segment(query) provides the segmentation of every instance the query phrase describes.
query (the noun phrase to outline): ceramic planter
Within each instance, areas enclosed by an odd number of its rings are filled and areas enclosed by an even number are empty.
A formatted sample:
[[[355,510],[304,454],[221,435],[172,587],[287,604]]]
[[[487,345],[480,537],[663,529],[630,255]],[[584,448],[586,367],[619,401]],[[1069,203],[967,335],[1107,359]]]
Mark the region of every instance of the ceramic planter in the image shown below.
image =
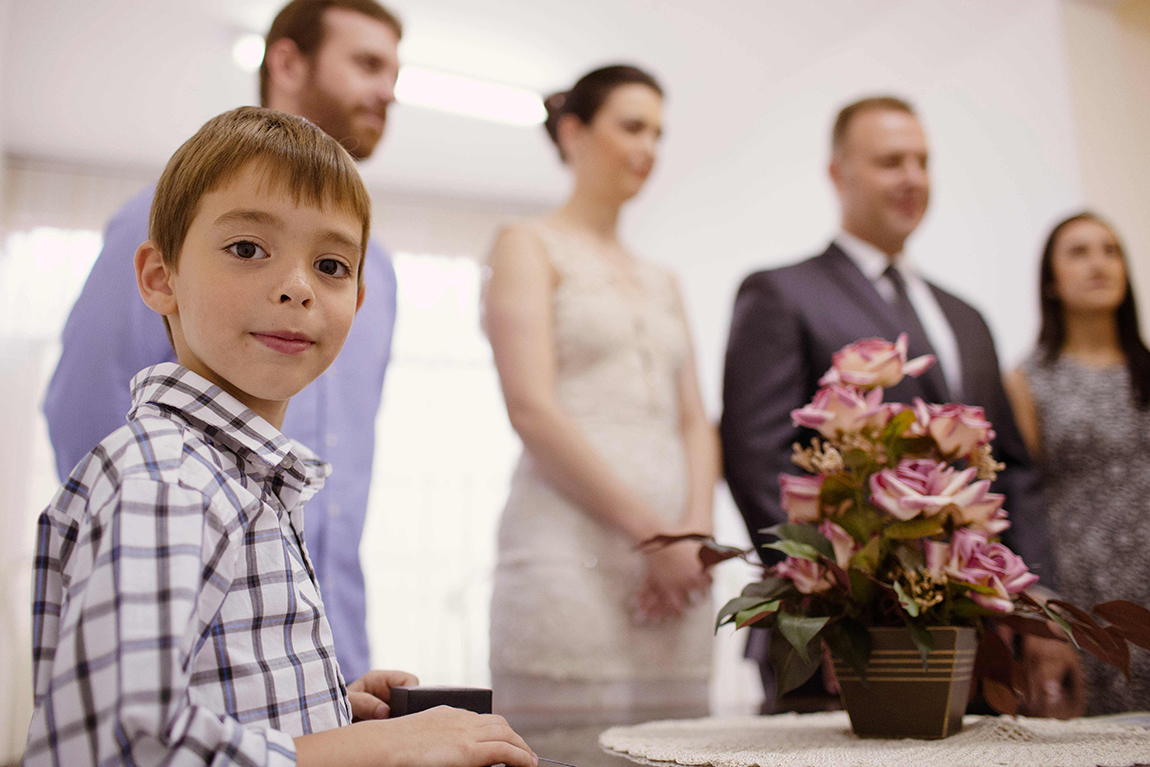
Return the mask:
[[[935,739],[945,738],[960,731],[971,688],[977,642],[975,629],[967,627],[930,628],[935,648],[928,656],[926,669],[908,630],[904,628],[872,628],[873,648],[864,683],[856,671],[836,658],[834,664],[840,685],[843,704],[849,715],[853,731],[861,737]]]

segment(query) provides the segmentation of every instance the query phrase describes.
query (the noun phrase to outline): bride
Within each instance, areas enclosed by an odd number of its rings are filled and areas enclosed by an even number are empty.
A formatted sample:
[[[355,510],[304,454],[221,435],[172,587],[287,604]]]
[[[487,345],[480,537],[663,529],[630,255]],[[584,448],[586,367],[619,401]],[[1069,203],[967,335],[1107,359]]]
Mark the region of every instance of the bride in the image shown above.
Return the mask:
[[[494,242],[485,294],[485,320],[511,422],[525,445],[501,520],[491,613],[491,667],[496,710],[518,726],[609,722],[706,714],[712,628],[708,575],[699,564],[697,543],[683,543],[641,554],[635,544],[660,533],[711,532],[713,490],[720,466],[717,436],[701,403],[689,331],[676,278],[669,270],[635,257],[617,237],[620,208],[641,190],[655,163],[662,119],[662,90],[652,76],[631,66],[609,66],[587,74],[568,92],[549,97],[547,129],[575,180],[567,203],[540,219],[506,227]]]

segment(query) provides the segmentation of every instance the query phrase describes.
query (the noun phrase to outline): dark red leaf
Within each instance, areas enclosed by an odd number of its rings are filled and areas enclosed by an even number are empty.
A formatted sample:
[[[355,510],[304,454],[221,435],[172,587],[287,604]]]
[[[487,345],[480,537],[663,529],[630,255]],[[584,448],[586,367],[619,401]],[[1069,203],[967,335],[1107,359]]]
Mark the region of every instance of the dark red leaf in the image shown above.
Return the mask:
[[[750,551],[723,545],[710,541],[703,541],[699,553],[699,559],[705,568],[710,568],[724,561],[735,558],[746,558]]]
[[[1047,604],[1052,605],[1069,614],[1072,618],[1072,629],[1074,637],[1080,646],[1110,665],[1123,670],[1125,665],[1124,658],[1128,658],[1129,653],[1121,634],[1111,634],[1104,629],[1085,611],[1070,603],[1051,599]],[[1088,639],[1087,644],[1083,643],[1084,638]]]
[[[1100,630],[1101,626],[1084,610],[1071,603],[1054,599],[1050,599],[1046,604],[1055,606],[1069,613],[1078,622],[1082,623]]]
[[[1122,664],[1121,656],[1112,645],[1110,636],[1104,630],[1100,629],[1095,632],[1080,622],[1072,622],[1071,626],[1074,637],[1080,648],[1089,652],[1107,664],[1120,668]]]
[[[977,648],[974,671],[975,676],[983,679],[984,683],[988,680],[992,680],[1009,689],[1013,686],[1013,671],[1014,663],[1013,654],[996,631],[989,629],[984,631]]]
[[[1133,602],[1122,600],[1116,600],[1095,605],[1091,610],[1097,615],[1112,624],[1126,640],[1145,649],[1150,650],[1150,610]]]
[[[1017,715],[1019,704],[1019,697],[1011,687],[988,678],[982,678],[982,685],[983,697],[990,706],[1001,714],[1011,716]]]
[[[1019,633],[1028,634],[1045,638],[1064,640],[1067,638],[1060,632],[1053,631],[1045,618],[1033,618],[1015,614],[1009,614],[995,616],[995,622],[1005,625]]]
[[[700,543],[699,558],[705,569],[709,568],[729,559],[738,558],[746,559],[752,551],[723,545],[716,542],[712,536],[699,533],[688,533],[676,535],[657,535],[643,541],[636,545],[635,549],[639,551],[646,551],[660,549],[684,541],[691,541]]]
[[[768,617],[777,613],[777,608],[775,609],[763,610],[749,617],[743,621],[736,623],[736,628],[742,628],[754,625]]]
[[[1104,629],[1112,638],[1114,647],[1116,648],[1116,657],[1122,662],[1116,665],[1124,674],[1129,682],[1131,679],[1131,660],[1129,647],[1123,636],[1115,626],[1109,626]]]
[[[635,546],[635,550],[644,550],[652,548],[662,548],[683,541],[714,542],[712,536],[699,533],[687,533],[689,534],[669,535],[656,535],[641,542]]]

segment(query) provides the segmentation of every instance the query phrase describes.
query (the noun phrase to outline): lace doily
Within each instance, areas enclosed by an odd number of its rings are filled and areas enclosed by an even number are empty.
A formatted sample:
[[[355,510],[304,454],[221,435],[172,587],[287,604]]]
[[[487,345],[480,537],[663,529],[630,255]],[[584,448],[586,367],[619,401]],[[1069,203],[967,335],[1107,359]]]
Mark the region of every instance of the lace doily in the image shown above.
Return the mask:
[[[1150,729],[1132,724],[1090,718],[1067,721],[1045,719],[966,716],[961,733],[939,741],[861,739],[852,734],[845,711],[801,715],[751,716],[653,722],[634,726],[614,727],[600,734],[601,747],[641,763],[670,763],[719,767],[984,767],[991,765],[1002,767],[1123,767],[1150,762]]]

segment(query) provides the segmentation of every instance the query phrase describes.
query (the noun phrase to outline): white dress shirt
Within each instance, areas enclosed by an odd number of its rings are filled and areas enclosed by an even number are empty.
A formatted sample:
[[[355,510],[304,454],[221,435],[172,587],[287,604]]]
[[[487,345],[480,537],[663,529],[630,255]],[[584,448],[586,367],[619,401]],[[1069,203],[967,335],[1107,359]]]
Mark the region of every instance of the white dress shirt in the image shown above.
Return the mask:
[[[890,258],[871,243],[841,230],[833,240],[872,283],[880,295],[890,304],[895,300],[895,287],[883,273],[892,264],[902,276],[906,285],[908,298],[926,334],[940,365],[953,400],[960,401],[963,394],[962,371],[957,341],[953,331],[929,285],[910,267],[903,251]]]

